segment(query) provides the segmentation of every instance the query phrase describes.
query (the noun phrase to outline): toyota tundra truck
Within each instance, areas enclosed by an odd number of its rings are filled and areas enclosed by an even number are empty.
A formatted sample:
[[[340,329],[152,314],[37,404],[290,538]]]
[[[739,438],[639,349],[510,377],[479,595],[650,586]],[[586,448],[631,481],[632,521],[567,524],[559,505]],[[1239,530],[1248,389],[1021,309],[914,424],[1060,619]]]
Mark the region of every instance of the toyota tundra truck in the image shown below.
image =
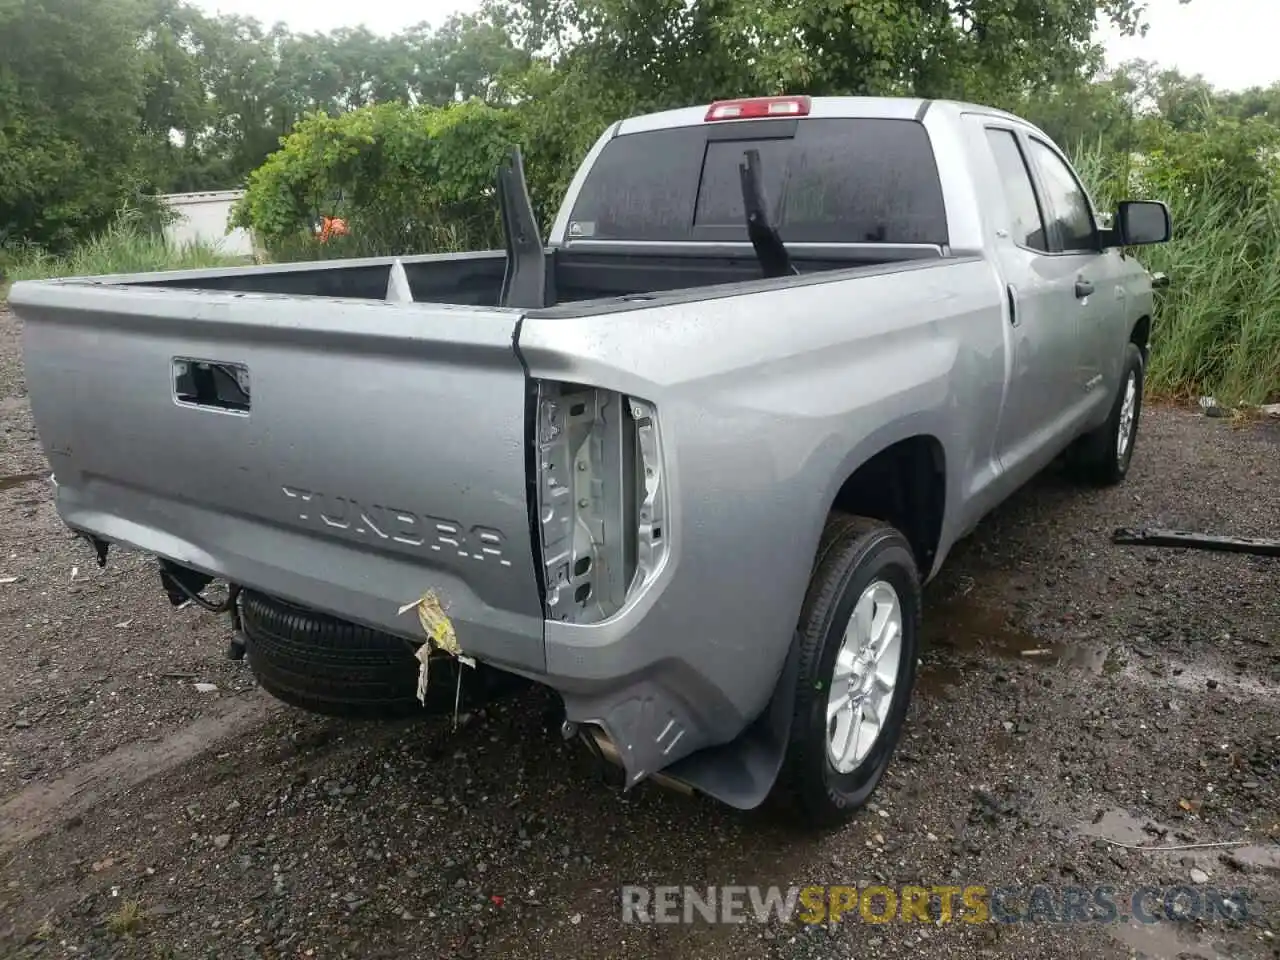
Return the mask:
[[[55,479],[58,514],[105,558],[112,544],[153,555],[174,604],[193,600],[229,613],[234,640],[265,690],[292,705],[329,714],[405,714],[482,689],[496,677],[543,684],[560,694],[565,735],[583,736],[615,761],[627,785],[662,777],[744,810],[781,796],[811,824],[841,823],[872,795],[902,734],[921,644],[921,592],[958,540],[1033,475],[1060,458],[1086,483],[1122,482],[1135,454],[1153,310],[1153,279],[1131,248],[1170,239],[1170,213],[1162,202],[1124,201],[1104,220],[1063,152],[1035,125],[982,105],[912,99],[785,96],[727,101],[628,118],[610,125],[582,160],[545,241],[532,212],[517,148],[497,172],[505,250],[15,283],[9,301],[20,320],[31,409]],[[202,592],[223,580],[224,601]]]

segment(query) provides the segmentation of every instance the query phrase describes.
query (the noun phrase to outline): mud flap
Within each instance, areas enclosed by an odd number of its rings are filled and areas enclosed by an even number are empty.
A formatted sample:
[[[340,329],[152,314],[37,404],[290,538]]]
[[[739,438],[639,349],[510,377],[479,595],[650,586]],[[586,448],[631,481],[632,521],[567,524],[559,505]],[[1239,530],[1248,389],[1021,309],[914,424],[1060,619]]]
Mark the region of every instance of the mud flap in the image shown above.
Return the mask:
[[[800,646],[798,634],[794,634],[787,657],[771,698],[764,711],[739,737],[729,743],[696,751],[665,768],[662,772],[715,799],[737,809],[750,810],[760,806],[771,792],[782,766],[789,740],[794,713]]]

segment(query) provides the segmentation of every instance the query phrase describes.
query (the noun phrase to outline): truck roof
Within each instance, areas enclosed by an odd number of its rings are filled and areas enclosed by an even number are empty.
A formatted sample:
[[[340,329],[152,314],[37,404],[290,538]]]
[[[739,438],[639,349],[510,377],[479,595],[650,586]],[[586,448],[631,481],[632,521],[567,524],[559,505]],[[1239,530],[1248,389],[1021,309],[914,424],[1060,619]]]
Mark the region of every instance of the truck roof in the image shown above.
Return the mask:
[[[955,100],[936,100],[908,97],[820,96],[809,98],[810,108],[807,117],[832,119],[855,118],[907,119],[922,119],[929,110],[939,107],[957,112],[977,112],[1001,117],[1030,126],[1027,121],[1001,110],[987,106]],[[611,132],[613,136],[703,124],[713,103],[655,112],[631,117],[619,121]],[[724,123],[751,122],[747,117],[741,120],[723,120],[715,122]]]

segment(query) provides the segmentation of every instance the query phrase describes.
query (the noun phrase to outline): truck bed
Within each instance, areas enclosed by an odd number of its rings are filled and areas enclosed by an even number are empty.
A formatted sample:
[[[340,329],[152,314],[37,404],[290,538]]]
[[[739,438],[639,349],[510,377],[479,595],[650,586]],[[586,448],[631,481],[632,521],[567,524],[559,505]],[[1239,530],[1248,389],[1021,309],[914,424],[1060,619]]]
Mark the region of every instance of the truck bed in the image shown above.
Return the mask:
[[[508,254],[501,250],[463,253],[358,259],[189,271],[143,276],[97,278],[89,283],[290,296],[372,300],[387,300],[391,275],[397,261],[402,265],[414,302],[487,307],[498,307]],[[748,247],[744,252],[727,243],[719,253],[700,249],[695,253],[652,252],[639,248],[623,248],[615,252],[547,250],[548,307],[615,298],[760,280],[760,266]],[[796,251],[795,260],[803,273],[823,272],[940,255],[927,248],[853,250],[847,247]]]
[[[530,492],[530,362],[550,363],[536,343],[531,360],[515,349],[523,319],[567,331],[573,316],[595,327],[626,326],[704,301],[730,343],[735,322],[750,330],[761,320],[739,312],[757,302],[772,325],[778,303],[847,300],[851,282],[871,296],[923,282],[966,258],[949,257],[867,266],[840,259],[803,261],[804,276],[762,280],[747,257],[635,257],[585,255],[555,259],[560,305],[540,310],[493,306],[502,282],[503,254],[479,253],[403,260],[416,303],[385,302],[393,259],[18,283],[9,300],[22,321],[32,409],[58,483],[58,512],[75,530],[392,633],[417,636],[417,625],[398,611],[430,585],[449,600],[449,612],[476,657],[511,669],[544,672],[543,614]],[[572,349],[552,364],[570,372]]]

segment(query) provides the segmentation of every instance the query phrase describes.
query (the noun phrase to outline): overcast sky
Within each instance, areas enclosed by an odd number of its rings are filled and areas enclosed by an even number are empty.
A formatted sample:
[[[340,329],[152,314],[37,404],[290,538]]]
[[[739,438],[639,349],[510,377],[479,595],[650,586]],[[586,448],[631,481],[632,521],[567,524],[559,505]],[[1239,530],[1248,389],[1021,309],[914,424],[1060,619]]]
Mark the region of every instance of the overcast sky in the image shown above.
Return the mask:
[[[1200,73],[1214,85],[1226,88],[1268,86],[1280,80],[1280,58],[1275,51],[1275,38],[1280,35],[1280,0],[1195,0],[1184,6],[1176,0],[1148,0],[1150,29],[1145,38],[1122,38],[1109,33],[1104,35],[1112,61],[1140,57],[1193,74]],[[253,16],[267,24],[282,21],[298,32],[328,31],[338,27],[364,24],[375,32],[390,33],[423,20],[437,26],[452,13],[477,9],[479,0],[377,0],[363,4],[349,0],[195,0],[205,10]]]

